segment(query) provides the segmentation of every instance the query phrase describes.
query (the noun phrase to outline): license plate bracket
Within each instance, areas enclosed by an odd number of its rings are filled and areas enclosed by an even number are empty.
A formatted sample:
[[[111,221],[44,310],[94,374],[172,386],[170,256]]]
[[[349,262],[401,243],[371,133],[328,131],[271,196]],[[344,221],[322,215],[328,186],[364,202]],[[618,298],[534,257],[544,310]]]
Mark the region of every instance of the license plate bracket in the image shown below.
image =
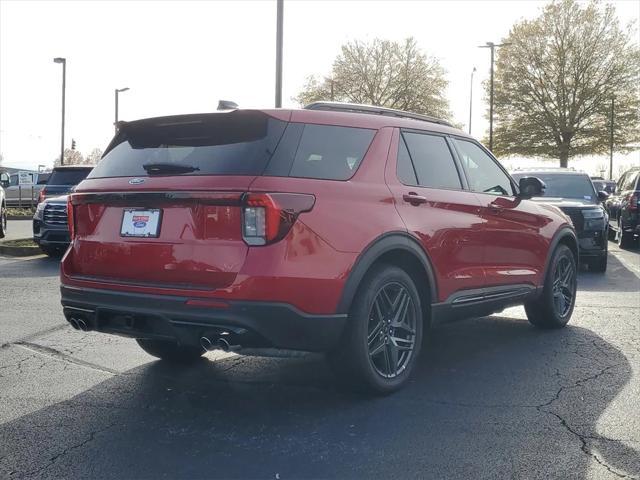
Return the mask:
[[[160,228],[162,215],[162,209],[157,209],[124,208],[123,213],[120,235],[123,237],[158,238],[160,232]]]

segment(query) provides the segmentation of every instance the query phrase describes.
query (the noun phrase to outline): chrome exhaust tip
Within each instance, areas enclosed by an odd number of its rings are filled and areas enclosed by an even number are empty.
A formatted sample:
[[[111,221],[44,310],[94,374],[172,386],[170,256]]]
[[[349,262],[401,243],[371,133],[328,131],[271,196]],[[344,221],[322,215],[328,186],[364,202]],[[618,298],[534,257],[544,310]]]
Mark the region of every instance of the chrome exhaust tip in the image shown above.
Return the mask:
[[[78,324],[76,319],[74,318],[69,318],[68,321],[72,327],[73,328],[77,330],[81,329],[80,328]]]
[[[84,332],[89,331],[89,328],[85,321],[81,319],[78,319],[77,322],[78,328],[82,331]]]

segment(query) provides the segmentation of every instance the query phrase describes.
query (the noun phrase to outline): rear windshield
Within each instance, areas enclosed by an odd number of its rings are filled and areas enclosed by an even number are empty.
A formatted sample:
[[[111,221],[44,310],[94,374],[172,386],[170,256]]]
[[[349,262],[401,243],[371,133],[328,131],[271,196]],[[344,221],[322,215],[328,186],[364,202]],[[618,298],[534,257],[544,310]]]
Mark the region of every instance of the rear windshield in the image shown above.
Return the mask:
[[[585,200],[595,202],[597,198],[593,184],[589,177],[585,175],[555,174],[535,173],[530,174],[514,174],[513,177],[517,179],[526,176],[535,176],[544,182],[546,186],[543,195],[545,197],[568,198]]]
[[[86,178],[91,170],[89,169],[61,169],[59,170],[54,170],[51,174],[47,182],[48,185],[76,185]]]
[[[175,119],[165,118],[133,122],[124,127],[89,178],[125,176],[147,176],[145,165],[161,164],[192,169],[188,173],[194,175],[258,175],[262,173],[276,148],[287,123],[258,112],[238,111],[228,114],[200,115],[180,117]]]
[[[145,120],[125,125],[89,178],[128,176],[147,176],[153,165],[159,166],[154,174],[207,175],[261,175],[346,180],[354,174],[375,135],[376,130],[284,122],[257,111],[237,111],[232,113],[200,115]]]

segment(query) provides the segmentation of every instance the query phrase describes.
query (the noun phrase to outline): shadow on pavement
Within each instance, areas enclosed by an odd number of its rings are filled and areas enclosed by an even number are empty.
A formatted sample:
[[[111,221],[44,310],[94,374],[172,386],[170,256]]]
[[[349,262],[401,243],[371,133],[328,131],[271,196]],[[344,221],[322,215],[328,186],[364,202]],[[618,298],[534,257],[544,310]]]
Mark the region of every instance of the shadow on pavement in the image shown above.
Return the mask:
[[[58,276],[60,267],[60,258],[54,258],[43,255],[43,256],[32,257],[25,259],[15,259],[15,261],[10,261],[6,263],[0,263],[0,273],[3,278],[22,278],[49,277]]]
[[[632,271],[627,268],[617,257],[609,253],[607,270],[605,274],[585,271],[581,271],[578,282],[578,290],[604,292],[633,292],[637,294],[640,283],[640,278]]]
[[[0,426],[0,476],[14,478],[25,476],[81,478],[277,478],[359,477],[396,478],[467,478],[521,476],[532,477],[583,478],[594,461],[592,451],[613,470],[640,475],[639,453],[617,440],[600,440],[596,427],[599,417],[632,376],[630,366],[622,353],[589,330],[577,327],[551,332],[538,331],[524,322],[498,316],[455,323],[432,332],[427,348],[408,388],[388,397],[371,398],[339,390],[320,356],[300,359],[262,359],[238,356],[215,362],[205,360],[191,367],[180,368],[153,361],[112,378],[68,400],[42,409]]]

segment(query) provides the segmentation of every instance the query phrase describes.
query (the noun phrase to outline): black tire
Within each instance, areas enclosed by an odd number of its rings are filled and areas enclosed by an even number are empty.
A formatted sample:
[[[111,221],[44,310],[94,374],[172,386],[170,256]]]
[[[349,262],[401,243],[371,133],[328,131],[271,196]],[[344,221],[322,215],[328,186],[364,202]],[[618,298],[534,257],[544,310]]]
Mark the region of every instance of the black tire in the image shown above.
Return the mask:
[[[577,286],[577,278],[578,264],[572,251],[566,245],[560,244],[554,252],[545,279],[543,292],[538,298],[525,304],[525,310],[530,323],[537,327],[547,329],[555,329],[564,327],[570,319],[574,308]],[[567,299],[570,295],[569,301],[567,306]]]
[[[7,209],[5,204],[1,204],[3,205],[0,208],[0,239],[5,237],[5,236],[7,232]]]
[[[168,362],[186,364],[196,362],[205,352],[201,347],[187,346],[180,345],[174,342],[149,339],[135,339],[139,346],[148,354]]]
[[[419,293],[411,277],[403,270],[394,266],[382,264],[373,268],[366,276],[360,286],[349,314],[348,324],[339,347],[327,356],[334,373],[351,387],[381,394],[390,393],[402,387],[407,381],[419,355],[422,342],[423,328],[423,312]]]
[[[618,221],[618,227],[616,237],[616,241],[619,247],[623,249],[631,248],[633,243],[634,237],[633,233],[629,232],[625,232],[623,229],[623,225],[620,218]]]
[[[606,272],[607,266],[607,262],[608,258],[607,255],[604,255],[604,256],[596,259],[590,260],[589,265],[590,272],[591,271],[599,273],[603,273]]]

